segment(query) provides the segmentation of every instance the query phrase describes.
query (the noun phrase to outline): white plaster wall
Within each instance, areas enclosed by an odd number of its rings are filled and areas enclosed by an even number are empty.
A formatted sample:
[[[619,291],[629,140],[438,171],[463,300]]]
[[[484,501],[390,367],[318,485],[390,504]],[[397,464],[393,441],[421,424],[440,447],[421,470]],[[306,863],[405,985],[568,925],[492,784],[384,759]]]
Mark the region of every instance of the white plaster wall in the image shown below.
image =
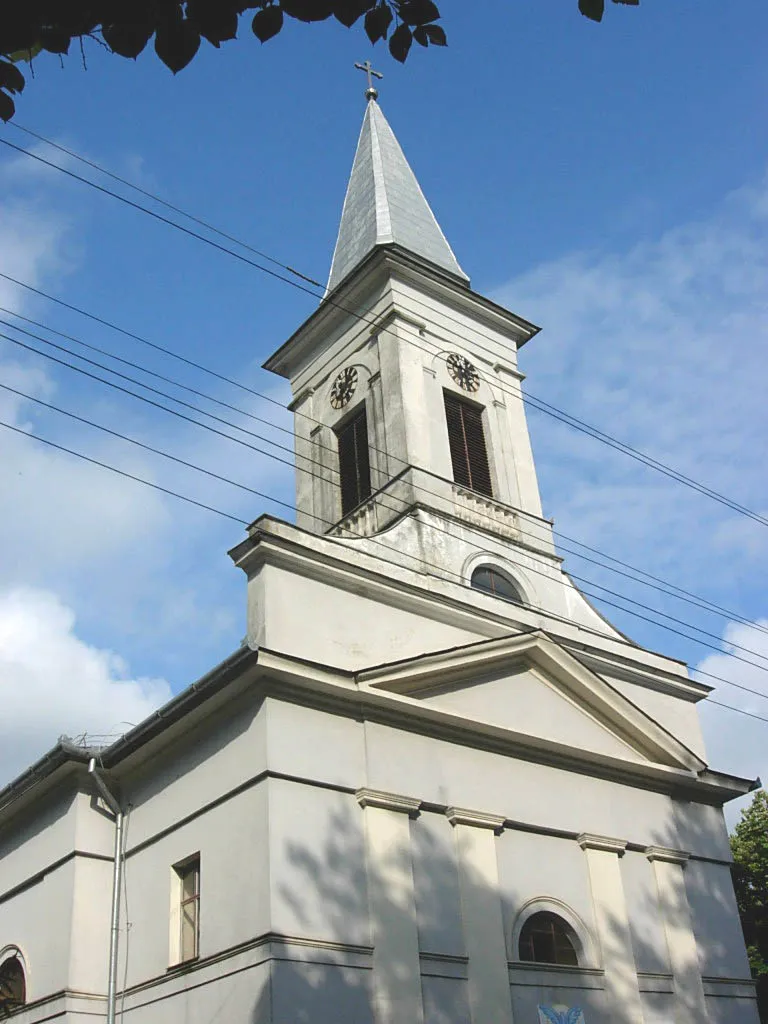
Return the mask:
[[[200,956],[204,958],[264,934],[270,926],[269,860],[266,783],[262,783],[238,794],[185,824],[181,824],[151,844],[132,854],[134,815],[140,819],[141,809],[136,809],[129,819],[125,879],[127,903],[127,941],[121,942],[120,977],[126,974],[128,987],[163,976],[170,965],[170,922],[172,866],[194,854],[200,854]]]
[[[471,642],[479,638],[477,634],[400,609],[385,605],[362,593],[342,589],[314,579],[298,576],[275,566],[265,566],[249,583],[249,635],[253,642],[274,650],[345,669],[354,669]]]
[[[691,911],[693,929],[697,944],[702,975],[707,976],[742,978],[750,976],[742,932],[737,910],[729,866],[693,860],[685,868],[685,886]]]
[[[121,1015],[126,1024],[188,1024],[277,1024],[278,1018],[272,1016],[270,985],[270,965],[265,963],[251,963],[257,956],[246,954],[212,970],[193,971],[175,978],[169,978],[164,985],[143,989],[128,995]]]
[[[509,829],[499,836],[496,843],[500,886],[503,897],[505,933],[509,960],[519,960],[519,950],[511,940],[521,912],[531,901],[546,899],[562,903],[581,924],[577,929],[580,939],[584,944],[585,962],[580,966],[601,967],[586,856],[575,840],[530,833]]]
[[[316,709],[309,708],[267,697],[266,703],[268,730],[268,766],[271,771],[318,780],[328,785],[353,786],[362,785],[365,778],[365,736],[359,722]]]
[[[169,823],[169,808],[173,808],[172,818],[178,822],[264,770],[266,766],[266,723],[260,700],[246,692],[215,713],[210,713],[194,728],[167,747],[133,768],[130,779],[126,781],[124,798],[134,809],[131,822],[131,847],[141,843],[166,829]]]
[[[367,722],[368,785],[449,805],[477,808],[548,828],[620,837],[634,843],[680,848],[672,799],[664,795],[531,762],[518,760]],[[694,852],[711,849],[711,841],[705,832],[686,848]]]
[[[371,944],[362,813],[354,795],[272,778],[269,782],[269,837],[270,851],[271,929],[281,934],[362,946]]]
[[[529,669],[513,671],[507,670],[479,676],[470,682],[442,688],[420,698],[425,703],[449,710],[471,719],[489,722],[533,736],[558,741],[585,749],[636,761],[646,759],[591,717],[588,711],[563,694],[539,672]]]
[[[77,857],[73,862],[72,885],[71,895],[72,901],[71,925],[72,935],[67,978],[67,987],[79,992],[106,993],[107,986],[113,865],[108,861]]]
[[[70,787],[43,796],[33,807],[15,817],[11,825],[0,833],[0,895],[20,884],[31,876],[46,869],[65,853],[73,849],[78,817],[77,793]]]
[[[669,973],[671,969],[665,936],[662,924],[657,888],[652,865],[644,853],[628,851],[621,859],[620,865],[636,965],[639,972]]]
[[[630,700],[653,718],[702,759],[706,761],[706,753],[696,704],[669,694],[657,691],[649,687],[617,678],[608,672],[601,672],[601,676]]]
[[[72,859],[42,877],[40,881],[0,903],[0,949],[9,944],[15,944],[22,951],[27,969],[27,987],[28,1001],[40,999],[66,987],[68,982],[72,929],[72,908],[75,867]]]
[[[422,952],[442,954],[452,956],[464,956],[466,952],[462,928],[458,869],[452,825],[443,814],[425,812],[410,823],[412,859],[415,889],[419,946]],[[436,984],[434,991],[439,1004],[437,992],[446,989]]]
[[[367,970],[355,970],[332,964],[278,962],[273,965],[271,985],[273,1010],[272,1024],[304,1024],[341,1024],[375,1024],[371,1006],[371,972]]]
[[[425,1024],[471,1024],[470,1012],[467,991],[467,984],[465,980],[445,977],[422,975],[422,996]]]

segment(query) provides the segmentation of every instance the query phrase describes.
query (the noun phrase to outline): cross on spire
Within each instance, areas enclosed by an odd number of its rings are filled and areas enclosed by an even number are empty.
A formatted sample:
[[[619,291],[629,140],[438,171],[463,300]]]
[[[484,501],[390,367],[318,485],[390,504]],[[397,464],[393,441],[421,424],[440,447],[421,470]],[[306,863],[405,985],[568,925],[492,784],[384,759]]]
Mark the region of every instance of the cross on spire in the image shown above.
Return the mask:
[[[365,94],[367,101],[378,99],[378,91],[373,84],[373,78],[382,79],[383,74],[373,69],[369,59],[364,62],[354,64],[355,68],[365,72],[367,74],[368,86]]]

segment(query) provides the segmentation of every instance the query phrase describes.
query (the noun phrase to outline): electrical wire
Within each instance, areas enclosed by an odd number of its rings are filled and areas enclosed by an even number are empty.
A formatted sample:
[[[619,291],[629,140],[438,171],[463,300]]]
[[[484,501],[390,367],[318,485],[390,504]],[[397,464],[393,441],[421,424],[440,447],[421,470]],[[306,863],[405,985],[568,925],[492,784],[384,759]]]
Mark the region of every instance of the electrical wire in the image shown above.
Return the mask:
[[[247,526],[248,522],[222,510],[198,501],[180,493],[163,487],[136,475],[127,472],[116,467],[59,444],[41,436],[24,430],[4,421],[0,420],[0,426],[16,433],[119,475],[200,508]],[[695,673],[760,697],[768,699],[768,694],[755,690],[709,672],[695,669]],[[578,628],[590,634],[611,640],[616,643],[634,647],[631,641],[621,639],[593,628],[579,624]],[[573,626],[574,623],[540,606],[528,605],[529,610],[540,612],[556,620]],[[708,701],[719,706],[748,715],[754,718],[762,717],[708,697]],[[400,569],[404,568],[402,563],[385,558],[381,560]],[[456,576],[461,581],[460,575],[442,567],[438,567],[442,575],[447,574]],[[143,444],[124,435],[123,439],[137,444],[141,447],[147,447]],[[384,547],[388,546],[373,538],[367,539]],[[157,450],[157,453],[176,460],[174,457]],[[92,423],[90,425],[103,429],[98,424]],[[44,405],[48,403],[33,399]],[[108,428],[107,433],[115,433]],[[268,500],[277,501],[271,496]],[[192,468],[201,469],[190,464]],[[728,653],[720,651],[724,656]],[[768,722],[768,718],[761,719]]]
[[[602,585],[581,577],[571,577],[590,586],[594,586],[636,606],[660,616],[718,641],[717,646],[650,618],[607,599],[604,595],[582,588],[582,593],[644,621],[722,654],[721,639],[717,635],[707,632],[692,624],[668,615],[655,608],[636,601],[629,597],[609,590]],[[32,347],[0,332],[0,337],[62,365],[73,371],[81,373],[90,378],[147,403],[157,408],[228,439],[235,441],[286,464],[293,468],[293,464],[243,441],[200,422],[116,384]],[[540,575],[552,583],[553,579],[549,574],[531,566],[522,566],[512,559],[508,559],[513,565],[517,565],[525,571]],[[725,654],[746,664],[764,671],[768,671],[768,665],[764,666],[759,665],[730,651]],[[768,661],[765,656],[741,645],[731,643],[730,646],[764,660]],[[427,523],[431,528],[452,537],[450,532],[439,527],[433,523]],[[384,506],[397,513],[401,513],[405,510],[393,506]],[[469,546],[481,552],[485,550],[478,545],[467,542]],[[326,521],[326,525],[332,528],[338,524]],[[317,478],[317,474],[309,474]]]
[[[625,443],[544,401],[529,394],[525,396],[520,391],[516,392],[495,383],[496,389],[508,394],[571,427],[595,439],[674,480],[768,527],[768,519],[743,505]],[[264,266],[152,210],[36,154],[0,137],[0,143],[70,177],[155,219],[289,285],[326,302],[363,322],[375,326],[375,320],[368,320],[358,312],[344,307],[330,296],[319,294],[302,284]],[[476,341],[472,347],[487,351],[496,359],[496,353]],[[271,257],[272,262],[296,275],[295,271]],[[453,320],[462,328],[460,321],[446,313],[445,319]],[[200,224],[206,223],[185,213],[184,216]],[[306,281],[314,281],[309,276],[298,274]],[[463,342],[463,336],[448,330]],[[91,163],[83,158],[83,163]],[[408,332],[407,324],[403,329]]]
[[[736,621],[768,634],[768,628],[736,612],[725,608],[675,585],[590,546],[557,530],[551,529],[554,535],[588,550],[637,574],[647,577],[647,579],[637,579],[631,574],[606,564],[565,546],[560,544],[561,550],[623,577],[716,615]],[[236,412],[287,433],[294,434],[290,428],[281,427],[272,420],[257,416],[243,409],[220,400],[206,393],[187,386],[172,378],[156,373],[143,365],[126,360],[104,349],[91,345],[72,335],[67,334],[40,322],[0,307],[4,311],[17,318],[72,341],[89,349],[105,355],[121,363],[128,365]],[[131,334],[114,325],[96,318],[101,323],[153,347],[160,347],[161,351],[185,362],[190,362],[171,350],[165,349],[136,335]],[[283,404],[266,395],[226,378],[221,378],[248,392],[273,403],[283,410]],[[406,461],[396,456],[382,451],[369,443],[369,451],[375,452],[406,466]],[[46,343],[46,339],[0,319],[0,323],[18,330]],[[335,459],[336,452],[315,439],[312,446],[331,452]],[[295,411],[294,415],[307,419],[312,423],[322,425],[319,421],[299,411]],[[62,301],[36,289],[32,290],[56,303]],[[198,364],[191,364],[216,377],[221,376]],[[24,287],[31,287],[6,275],[0,275]],[[69,307],[90,318],[92,314],[74,307]],[[435,496],[435,493],[421,486],[422,493]],[[520,532],[525,536],[536,536],[521,528]],[[488,514],[479,512],[492,523],[494,519]],[[112,373],[109,368],[97,363],[96,365]],[[174,396],[165,396],[173,400]],[[333,468],[325,470],[332,472]]]

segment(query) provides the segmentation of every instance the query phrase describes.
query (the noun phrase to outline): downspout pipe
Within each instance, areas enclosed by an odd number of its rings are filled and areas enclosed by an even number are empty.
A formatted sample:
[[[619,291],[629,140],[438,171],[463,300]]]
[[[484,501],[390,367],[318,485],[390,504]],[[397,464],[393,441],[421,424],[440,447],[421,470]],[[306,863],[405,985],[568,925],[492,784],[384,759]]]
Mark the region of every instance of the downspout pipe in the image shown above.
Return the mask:
[[[101,797],[114,817],[115,829],[113,877],[109,955],[107,1004],[106,1020],[107,1024],[115,1024],[117,988],[119,926],[120,922],[120,895],[122,880],[122,849],[124,816],[120,805],[107,786],[97,767],[95,758],[91,758],[88,767],[88,773],[92,777]]]

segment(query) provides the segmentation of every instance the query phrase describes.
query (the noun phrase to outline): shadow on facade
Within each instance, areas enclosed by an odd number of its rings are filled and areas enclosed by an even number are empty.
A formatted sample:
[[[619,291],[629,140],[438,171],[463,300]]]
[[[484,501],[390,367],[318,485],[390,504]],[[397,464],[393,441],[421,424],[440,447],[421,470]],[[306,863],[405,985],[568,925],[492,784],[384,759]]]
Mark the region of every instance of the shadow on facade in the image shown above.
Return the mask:
[[[667,936],[694,926],[699,943],[698,962],[687,965],[705,977],[748,978],[728,867],[722,863],[725,834],[715,815],[702,817],[693,806],[682,804],[645,844],[693,851],[713,859],[688,863],[680,899],[661,905],[658,892],[649,887],[644,898],[629,884],[627,900],[638,899],[645,905],[630,907],[627,917],[581,915],[592,942],[592,960],[574,969],[518,964],[518,951],[510,948],[514,925],[521,908],[535,896],[573,904],[572,877],[553,880],[546,891],[532,893],[504,871],[498,888],[477,872],[459,871],[455,841],[443,814],[423,814],[410,822],[410,847],[393,848],[373,858],[361,852],[361,813],[350,795],[349,809],[332,815],[324,841],[287,841],[284,846],[283,883],[274,890],[273,929],[285,937],[272,962],[270,979],[253,1008],[249,1024],[370,1024],[378,1001],[383,1022],[399,1020],[390,1009],[413,982],[414,960],[406,943],[400,951],[390,945],[384,962],[377,957],[375,984],[373,974],[376,919],[393,935],[407,935],[416,918],[424,1018],[427,1024],[469,1024],[468,960],[464,928],[467,904],[485,908],[502,903],[503,936],[489,919],[485,943],[474,956],[509,959],[515,1024],[538,1024],[537,1005],[582,1007],[588,1024],[635,1020],[629,1007],[613,1006],[609,974],[618,986],[634,981],[634,966],[605,961],[601,950],[618,950],[628,937],[643,991],[639,998],[649,1019],[662,1019],[686,993],[674,988]],[[713,1021],[750,1020],[745,1004],[735,1016],[732,999],[709,997],[706,1005]],[[584,856],[574,838],[557,840],[572,847],[576,866]],[[514,844],[516,832],[508,829],[495,842]],[[644,867],[649,863],[639,850],[625,854]],[[372,897],[375,891],[377,907],[372,923]],[[695,1019],[702,1003],[690,1007]],[[402,883],[412,876],[413,887]]]

